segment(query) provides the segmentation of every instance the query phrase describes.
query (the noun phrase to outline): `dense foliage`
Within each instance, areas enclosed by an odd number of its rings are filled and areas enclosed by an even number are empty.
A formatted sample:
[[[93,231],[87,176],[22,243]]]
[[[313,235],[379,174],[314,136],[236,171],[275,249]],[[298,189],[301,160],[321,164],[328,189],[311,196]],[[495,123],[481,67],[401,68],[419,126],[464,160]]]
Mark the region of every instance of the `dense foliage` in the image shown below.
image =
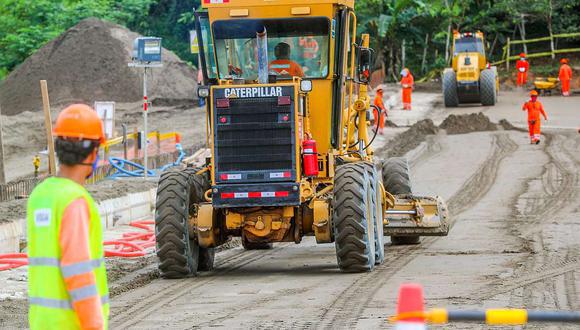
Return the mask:
[[[550,33],[580,32],[580,0],[379,0],[357,0],[357,14],[359,18],[359,32],[371,33],[372,47],[379,51],[375,67],[385,69],[388,77],[394,78],[403,64],[419,75],[445,66],[448,53],[448,33],[454,29],[467,30],[482,30],[486,35],[491,56],[494,60],[501,56],[502,48],[508,38],[516,39],[546,36]],[[195,58],[189,54],[189,32],[192,28],[191,14],[193,9],[199,7],[199,0],[0,0],[0,79],[45,43],[58,35],[84,18],[93,16],[117,22],[143,34],[164,37],[164,46],[174,51],[186,61],[195,62]],[[569,40],[576,48],[580,40]],[[536,46],[545,49],[550,45],[541,44]]]

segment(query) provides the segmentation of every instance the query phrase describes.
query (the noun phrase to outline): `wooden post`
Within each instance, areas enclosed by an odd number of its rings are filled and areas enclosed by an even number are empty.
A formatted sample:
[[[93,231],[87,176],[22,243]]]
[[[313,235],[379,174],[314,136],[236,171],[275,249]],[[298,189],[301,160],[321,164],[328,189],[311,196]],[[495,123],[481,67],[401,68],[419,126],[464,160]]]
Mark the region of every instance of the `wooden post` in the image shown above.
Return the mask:
[[[138,135],[139,133],[137,128],[134,128],[134,159],[138,159],[139,157],[139,150]]]
[[[510,43],[510,39],[508,36],[507,41],[506,50],[506,69],[509,73],[509,61],[511,48]]]
[[[56,167],[54,146],[54,142],[52,134],[52,124],[49,99],[47,84],[47,80],[41,80],[40,83],[43,102],[43,106],[45,118],[45,125],[47,137],[48,147],[49,170],[49,174],[52,176],[56,175]]]
[[[3,139],[2,125],[1,106],[0,109],[0,184],[5,184],[6,182],[5,172],[4,163]]]

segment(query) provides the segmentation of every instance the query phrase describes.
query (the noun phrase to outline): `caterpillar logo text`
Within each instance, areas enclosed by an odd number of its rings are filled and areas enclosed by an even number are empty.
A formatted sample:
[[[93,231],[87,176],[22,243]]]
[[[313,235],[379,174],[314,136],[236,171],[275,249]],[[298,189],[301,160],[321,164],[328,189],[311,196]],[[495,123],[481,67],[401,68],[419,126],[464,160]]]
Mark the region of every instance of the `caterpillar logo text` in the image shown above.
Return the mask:
[[[267,97],[277,97],[282,96],[282,87],[254,87],[252,88],[225,88],[224,93],[226,98],[244,98]]]

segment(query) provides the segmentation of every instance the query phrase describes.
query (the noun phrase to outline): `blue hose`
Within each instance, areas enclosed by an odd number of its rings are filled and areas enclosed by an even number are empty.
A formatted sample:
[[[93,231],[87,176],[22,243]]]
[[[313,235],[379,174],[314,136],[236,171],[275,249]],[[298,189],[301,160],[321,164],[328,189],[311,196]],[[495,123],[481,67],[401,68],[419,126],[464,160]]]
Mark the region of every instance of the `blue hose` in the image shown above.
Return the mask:
[[[109,157],[109,163],[116,169],[115,173],[111,174],[108,178],[133,177],[143,177],[145,172],[144,166],[128,160],[122,158],[114,157]],[[180,143],[176,144],[176,148],[179,153],[178,159],[173,163],[168,164],[156,170],[150,169],[147,170],[147,176],[156,176],[169,168],[179,165],[185,157],[185,153]],[[132,170],[128,169],[132,167]]]

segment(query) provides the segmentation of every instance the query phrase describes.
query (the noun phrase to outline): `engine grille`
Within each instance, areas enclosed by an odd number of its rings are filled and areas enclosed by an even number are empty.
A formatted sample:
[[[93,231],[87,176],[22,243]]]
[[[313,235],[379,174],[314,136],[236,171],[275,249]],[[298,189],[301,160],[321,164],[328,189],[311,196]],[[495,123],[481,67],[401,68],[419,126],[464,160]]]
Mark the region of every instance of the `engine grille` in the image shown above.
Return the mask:
[[[241,98],[229,98],[229,106],[220,108],[214,105],[214,140],[216,167],[216,182],[238,183],[284,181],[294,181],[296,176],[294,103],[292,99],[288,102],[284,102],[280,105],[279,96],[271,97]],[[220,94],[216,90],[214,104],[218,103]],[[285,95],[293,95],[293,91],[291,87]]]

